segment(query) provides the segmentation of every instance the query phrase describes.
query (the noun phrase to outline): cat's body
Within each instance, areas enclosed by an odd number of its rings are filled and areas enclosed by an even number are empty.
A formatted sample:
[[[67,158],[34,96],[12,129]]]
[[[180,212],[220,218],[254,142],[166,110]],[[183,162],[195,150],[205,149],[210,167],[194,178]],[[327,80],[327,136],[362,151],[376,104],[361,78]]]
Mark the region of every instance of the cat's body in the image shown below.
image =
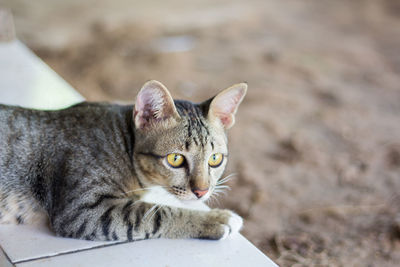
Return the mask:
[[[198,105],[183,101],[172,101],[168,92],[161,84],[151,81],[143,87],[134,106],[127,106],[93,103],[82,103],[63,110],[53,111],[39,111],[4,105],[0,105],[0,223],[30,223],[48,217],[51,226],[58,235],[91,240],[134,240],[163,237],[168,238],[196,238],[219,239],[239,230],[242,224],[241,218],[228,210],[199,211],[167,205],[154,204],[146,200],[147,195],[154,187],[178,201],[196,201],[207,198],[218,186],[226,161],[215,162],[227,153],[225,130],[233,124],[233,116],[220,119],[210,118],[210,110],[221,112],[214,100]],[[236,98],[233,114],[244,95],[246,89],[241,89]]]

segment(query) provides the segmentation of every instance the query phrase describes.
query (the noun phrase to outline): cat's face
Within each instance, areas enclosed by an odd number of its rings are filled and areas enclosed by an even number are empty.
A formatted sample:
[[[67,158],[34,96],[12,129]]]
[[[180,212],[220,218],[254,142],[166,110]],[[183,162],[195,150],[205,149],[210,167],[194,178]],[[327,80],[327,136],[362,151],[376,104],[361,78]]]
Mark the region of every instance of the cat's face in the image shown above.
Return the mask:
[[[160,186],[180,200],[207,200],[214,191],[227,163],[228,156],[226,130],[234,124],[234,115],[246,92],[247,84],[239,84],[226,89],[215,97],[201,104],[196,104],[185,101],[173,101],[167,89],[157,81],[150,81],[144,85],[137,98],[134,117],[135,123],[135,139],[134,162],[140,182],[146,187]]]

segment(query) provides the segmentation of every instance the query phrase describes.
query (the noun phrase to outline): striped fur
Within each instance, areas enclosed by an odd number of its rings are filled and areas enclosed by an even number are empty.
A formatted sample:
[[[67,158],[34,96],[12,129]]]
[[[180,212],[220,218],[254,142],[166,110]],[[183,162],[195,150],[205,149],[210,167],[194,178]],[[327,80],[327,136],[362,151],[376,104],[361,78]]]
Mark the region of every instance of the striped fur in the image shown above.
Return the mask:
[[[185,203],[205,200],[213,193],[227,161],[221,167],[214,169],[207,166],[208,157],[215,152],[227,153],[227,143],[223,122],[216,122],[216,118],[210,118],[210,100],[200,104],[177,100],[171,103],[164,99],[162,104],[170,104],[175,117],[171,119],[165,114],[148,127],[140,128],[137,124],[146,125],[149,121],[145,118],[139,121],[136,114],[148,114],[137,110],[138,100],[135,106],[125,106],[101,103],[82,103],[59,111],[41,111],[12,106],[0,105],[0,223],[33,223],[47,219],[57,235],[90,240],[118,240],[129,241],[153,238],[189,238],[220,239],[239,230],[242,224],[241,218],[229,210],[202,211],[186,208]],[[186,166],[179,169],[169,168],[164,160],[167,153],[182,153],[187,160]],[[148,199],[153,188],[159,188],[168,196],[155,203]],[[192,189],[206,186],[211,190],[200,200],[193,194]],[[167,205],[164,200],[168,197],[183,205]]]

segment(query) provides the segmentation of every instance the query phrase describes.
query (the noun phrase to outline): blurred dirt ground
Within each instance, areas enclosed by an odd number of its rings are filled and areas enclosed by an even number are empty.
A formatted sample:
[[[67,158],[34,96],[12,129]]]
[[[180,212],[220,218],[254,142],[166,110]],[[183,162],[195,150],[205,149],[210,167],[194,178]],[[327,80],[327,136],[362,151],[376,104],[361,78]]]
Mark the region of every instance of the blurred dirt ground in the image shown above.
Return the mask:
[[[234,83],[245,81],[249,82],[249,92],[238,113],[236,126],[230,131],[230,162],[226,174],[236,173],[236,177],[229,182],[232,190],[213,204],[234,209],[245,218],[244,235],[282,266],[396,266],[400,260],[400,1],[380,0],[329,1],[325,0],[177,1],[104,1],[0,0],[0,5],[12,8],[19,37],[89,100],[96,101],[106,100],[132,102],[143,83],[150,79],[160,80],[170,89],[174,97],[202,101]]]

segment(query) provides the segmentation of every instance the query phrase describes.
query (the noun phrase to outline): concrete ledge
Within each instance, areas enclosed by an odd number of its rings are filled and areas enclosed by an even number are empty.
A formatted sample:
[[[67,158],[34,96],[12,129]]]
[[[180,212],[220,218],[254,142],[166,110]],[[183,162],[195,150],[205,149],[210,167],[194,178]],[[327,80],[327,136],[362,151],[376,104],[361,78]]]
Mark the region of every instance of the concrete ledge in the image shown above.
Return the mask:
[[[31,108],[40,109],[56,109],[63,108],[84,100],[84,98],[41,60],[34,54],[23,44],[17,40],[9,42],[0,42],[0,103],[4,103],[12,105],[18,105]]]

